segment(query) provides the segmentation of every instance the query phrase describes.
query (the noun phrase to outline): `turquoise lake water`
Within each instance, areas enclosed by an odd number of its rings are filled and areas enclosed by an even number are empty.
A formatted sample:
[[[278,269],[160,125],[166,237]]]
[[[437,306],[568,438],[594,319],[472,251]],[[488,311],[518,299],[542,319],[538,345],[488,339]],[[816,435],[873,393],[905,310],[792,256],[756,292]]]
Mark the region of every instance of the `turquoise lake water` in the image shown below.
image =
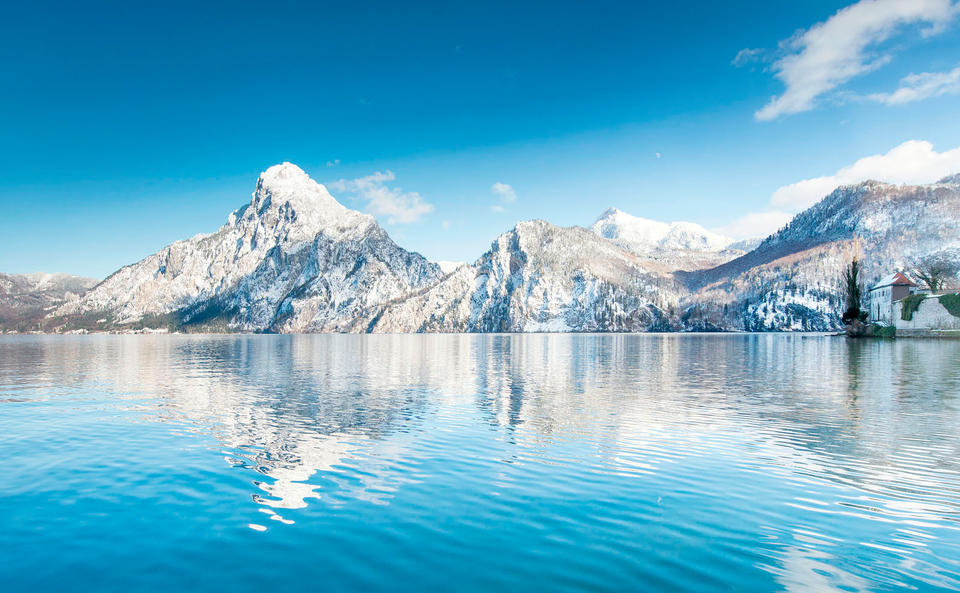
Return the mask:
[[[0,336],[0,588],[4,593],[50,591],[747,591],[946,591],[960,589],[960,341],[859,341],[808,335],[481,335],[454,336]]]

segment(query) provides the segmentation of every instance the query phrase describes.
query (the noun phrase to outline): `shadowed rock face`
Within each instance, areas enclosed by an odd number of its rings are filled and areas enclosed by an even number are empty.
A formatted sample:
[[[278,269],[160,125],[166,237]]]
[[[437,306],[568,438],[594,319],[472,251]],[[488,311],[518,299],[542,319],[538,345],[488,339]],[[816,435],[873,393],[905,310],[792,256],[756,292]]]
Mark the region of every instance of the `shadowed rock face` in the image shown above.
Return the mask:
[[[0,331],[32,331],[39,328],[44,317],[53,309],[69,301],[76,299],[98,283],[96,279],[60,274],[42,274],[10,275],[0,273]]]

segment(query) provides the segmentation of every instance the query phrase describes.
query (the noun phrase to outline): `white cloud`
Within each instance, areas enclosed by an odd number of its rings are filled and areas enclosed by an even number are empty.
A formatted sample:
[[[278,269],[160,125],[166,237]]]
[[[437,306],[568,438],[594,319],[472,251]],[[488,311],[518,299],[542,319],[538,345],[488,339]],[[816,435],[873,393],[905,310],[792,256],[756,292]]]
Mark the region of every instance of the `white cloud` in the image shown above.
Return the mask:
[[[788,223],[794,217],[791,213],[780,211],[761,212],[749,213],[724,226],[714,229],[714,231],[726,236],[736,239],[741,239],[757,237],[764,237],[775,232]]]
[[[912,140],[902,143],[885,153],[862,158],[832,175],[808,179],[780,187],[771,196],[768,207],[765,211],[750,213],[716,230],[725,235],[736,238],[763,236],[777,230],[789,221],[794,214],[818,202],[840,186],[859,183],[870,179],[889,183],[908,184],[931,183],[960,171],[960,147],[937,153],[931,142]]]
[[[774,62],[772,67],[777,78],[784,82],[786,89],[780,96],[773,97],[768,104],[754,114],[758,120],[771,120],[783,115],[797,113],[812,109],[817,99],[853,78],[876,69],[890,61],[892,55],[875,52],[876,46],[891,37],[904,26],[922,24],[928,26],[921,32],[928,36],[942,31],[957,13],[958,5],[951,0],[862,0],[839,11],[828,19],[780,43],[780,51],[786,54]]]
[[[661,157],[662,156],[660,152],[656,152],[655,154],[655,158],[659,160]]]
[[[335,167],[339,165],[340,163],[340,159],[334,159],[326,162],[326,167]]]
[[[960,147],[938,153],[928,141],[909,140],[885,153],[865,157],[831,175],[809,179],[781,187],[774,192],[771,198],[771,206],[797,211],[812,205],[841,185],[854,184],[870,179],[892,183],[903,183],[916,184],[933,182],[946,176],[960,171]]]
[[[352,180],[342,179],[331,184],[331,188],[355,194],[367,202],[367,211],[375,215],[386,217],[389,224],[411,223],[416,221],[426,214],[434,210],[433,205],[425,202],[418,192],[404,192],[401,188],[389,187],[385,183],[395,180],[395,174],[388,170]]]
[[[500,182],[496,182],[491,187],[491,192],[499,197],[502,203],[512,203],[517,200],[517,196],[513,187],[507,184]]]
[[[510,204],[516,202],[517,198],[516,192],[512,186],[498,181],[492,185],[490,190],[493,195],[498,196],[500,203],[491,206],[491,211],[495,213],[502,213],[506,211],[504,204]]]
[[[928,72],[908,75],[901,80],[898,89],[891,93],[881,93],[868,95],[869,99],[891,105],[898,105],[948,94],[960,94],[960,66],[948,72]]]

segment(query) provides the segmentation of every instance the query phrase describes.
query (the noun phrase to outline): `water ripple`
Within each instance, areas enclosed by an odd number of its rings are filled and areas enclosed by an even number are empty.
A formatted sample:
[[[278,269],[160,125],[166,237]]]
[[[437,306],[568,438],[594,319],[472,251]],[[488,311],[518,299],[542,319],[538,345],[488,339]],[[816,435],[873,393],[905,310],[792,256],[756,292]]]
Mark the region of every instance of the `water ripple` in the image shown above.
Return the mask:
[[[487,336],[146,336],[0,337],[0,448],[7,470],[0,486],[0,540],[12,561],[0,565],[5,590],[301,590],[321,583],[331,590],[758,591],[960,590],[960,343],[911,341],[853,343],[827,337],[756,335]]]

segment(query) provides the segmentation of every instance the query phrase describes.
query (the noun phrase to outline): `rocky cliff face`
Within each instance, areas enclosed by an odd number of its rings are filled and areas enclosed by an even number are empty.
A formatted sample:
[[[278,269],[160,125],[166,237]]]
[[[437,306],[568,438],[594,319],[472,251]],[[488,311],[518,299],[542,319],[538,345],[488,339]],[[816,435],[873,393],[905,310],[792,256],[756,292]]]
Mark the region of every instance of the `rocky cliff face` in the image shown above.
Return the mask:
[[[81,325],[103,328],[141,324],[225,331],[356,331],[356,322],[381,304],[437,282],[443,274],[438,266],[397,246],[371,216],[347,209],[296,166],[286,163],[269,168],[260,176],[250,203],[233,213],[219,231],[177,242],[135,264],[124,267],[76,302],[65,304],[55,312],[67,327]]]
[[[419,294],[385,307],[370,324],[369,330],[379,332],[456,331],[476,332],[584,331],[640,331],[680,329],[671,312],[678,302],[678,286],[672,279],[647,270],[636,255],[580,227],[562,228],[537,220],[519,223],[513,230],[500,236],[474,265],[461,267],[437,285]]]

